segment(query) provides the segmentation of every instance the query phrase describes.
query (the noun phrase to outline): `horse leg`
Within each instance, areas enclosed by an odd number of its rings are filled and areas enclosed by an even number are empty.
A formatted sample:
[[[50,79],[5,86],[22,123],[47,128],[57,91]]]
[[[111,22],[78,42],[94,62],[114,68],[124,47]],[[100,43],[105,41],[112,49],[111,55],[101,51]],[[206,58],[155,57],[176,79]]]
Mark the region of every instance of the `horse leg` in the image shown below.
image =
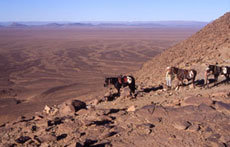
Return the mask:
[[[119,91],[117,93],[119,97],[120,95],[120,88],[116,89]]]
[[[184,82],[182,81],[185,79],[182,79],[181,82],[181,86],[184,86]]]
[[[204,87],[207,87],[208,89],[208,84],[207,80],[208,82],[208,77],[205,76],[205,80]]]
[[[226,80],[225,84],[229,84],[229,74],[225,74]]]
[[[195,79],[193,78],[192,80],[193,88],[195,88]]]
[[[208,77],[208,73],[206,71],[205,73],[205,87],[209,88]]]
[[[177,84],[176,88],[175,89],[175,90],[179,90],[180,86],[180,80]]]
[[[121,85],[118,83],[117,83],[114,85],[118,92],[117,93],[119,97],[120,95],[120,91]]]
[[[218,75],[214,75],[214,80],[215,78],[214,85],[215,86],[216,86],[218,79]]]
[[[129,96],[132,96],[132,89],[131,85],[128,85],[130,91],[129,92]]]
[[[229,79],[230,81],[229,77],[229,74],[226,74],[226,83],[229,84]]]
[[[228,76],[229,75],[225,74],[224,75],[226,79],[225,80],[225,86],[228,82]]]
[[[230,78],[230,76],[229,78],[230,74],[228,74],[228,83],[229,85]]]
[[[135,95],[135,87],[136,86],[132,87],[131,93],[134,95]]]

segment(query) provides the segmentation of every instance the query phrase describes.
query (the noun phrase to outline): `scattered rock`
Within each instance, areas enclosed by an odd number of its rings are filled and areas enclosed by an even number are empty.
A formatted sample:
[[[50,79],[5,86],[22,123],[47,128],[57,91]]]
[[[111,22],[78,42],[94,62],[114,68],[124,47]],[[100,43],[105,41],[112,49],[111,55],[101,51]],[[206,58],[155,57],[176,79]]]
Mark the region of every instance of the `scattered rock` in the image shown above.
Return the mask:
[[[43,112],[49,115],[56,115],[58,111],[58,110],[57,106],[50,107],[46,105],[43,110]]]
[[[70,147],[83,147],[83,145],[78,142],[72,146],[70,144]]]
[[[35,125],[33,125],[31,129],[32,133],[33,132],[37,131],[37,126]]]
[[[137,132],[140,134],[149,134],[153,131],[152,130],[155,126],[155,125],[148,123],[142,123],[144,124],[137,125]]]
[[[19,138],[15,140],[17,143],[23,144],[32,138],[28,137],[30,136],[20,136]]]
[[[185,99],[182,103],[181,101],[181,106],[193,105],[197,106],[203,103],[204,104],[208,105],[212,105],[213,102],[212,99],[211,99],[207,97],[197,97],[195,96],[193,97],[194,96],[186,98]]]
[[[117,113],[122,110],[124,109],[107,109],[109,110],[105,110],[104,114],[107,115]]]
[[[188,131],[195,132],[199,131],[201,128],[199,124],[192,124],[188,129]]]
[[[173,123],[173,127],[179,130],[187,130],[191,125],[191,123],[187,121],[178,121]]]
[[[56,137],[57,142],[58,141],[63,139],[67,137],[67,134],[62,134]]]
[[[55,119],[51,121],[52,120],[48,120],[47,122],[48,126],[58,125],[63,123],[63,118],[55,117]]]
[[[219,111],[223,112],[228,113],[230,112],[230,104],[225,103],[220,101],[219,101],[215,102],[215,103],[214,107]]]
[[[62,103],[59,107],[59,113],[62,115],[66,115],[73,114],[78,111],[82,109],[87,109],[86,107],[86,103],[83,102],[79,100],[69,100],[69,101]]]
[[[36,112],[35,115],[35,116],[34,120],[37,121],[43,119],[45,117],[40,113]]]
[[[134,106],[130,106],[127,110],[129,112],[134,112],[136,110],[136,106],[132,105]]]
[[[76,112],[81,109],[86,109],[86,103],[79,100],[74,100],[72,101],[72,105],[74,108],[75,112]]]
[[[35,142],[36,140],[38,144],[41,144],[41,141],[39,137],[35,135],[34,138]]]
[[[214,93],[210,96],[213,97],[228,97],[229,93],[230,92],[216,92],[218,93]]]
[[[111,132],[107,132],[102,134],[101,136],[103,139],[113,136],[117,134],[117,132],[113,131]]]
[[[91,101],[90,100],[89,105],[95,106],[102,102],[102,100],[96,99],[95,99]]]
[[[97,143],[97,140],[86,139],[83,146],[87,146],[85,147],[90,146],[94,144]]]
[[[70,104],[68,103],[64,103],[60,105],[59,108],[59,113],[64,116],[67,115],[73,114],[75,111],[74,107]]]
[[[43,143],[42,144],[46,142],[53,141],[57,140],[56,139],[56,137],[54,135],[50,134],[47,134],[40,136],[39,140],[41,140],[39,141]]]

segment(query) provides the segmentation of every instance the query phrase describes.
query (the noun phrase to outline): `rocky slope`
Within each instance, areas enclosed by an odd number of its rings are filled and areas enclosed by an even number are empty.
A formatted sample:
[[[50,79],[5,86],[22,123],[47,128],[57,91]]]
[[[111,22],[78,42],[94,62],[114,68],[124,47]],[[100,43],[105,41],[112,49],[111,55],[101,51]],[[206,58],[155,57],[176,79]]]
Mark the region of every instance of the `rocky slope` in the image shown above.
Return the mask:
[[[186,40],[181,42],[174,46],[168,49],[164,52],[146,63],[145,63],[140,71],[136,73],[136,75],[140,81],[144,81],[150,84],[154,82],[157,83],[162,82],[164,79],[165,74],[164,74],[167,66],[176,66],[182,68],[194,68],[201,72],[203,72],[202,68],[205,69],[204,66],[208,64],[214,64],[217,62],[224,65],[230,65],[230,12],[226,13],[226,14],[209,24]]]
[[[165,67],[170,66],[177,66],[183,68],[194,68],[199,72],[197,80],[202,80],[203,76],[203,72],[206,64],[219,62],[219,64],[230,65],[229,61],[230,53],[230,12],[226,14],[210,24],[186,40],[172,47],[145,64],[139,72],[135,73],[137,80],[138,90],[136,99],[128,97],[129,91],[127,88],[122,89],[120,97],[116,97],[114,88],[105,94],[103,93],[92,95],[86,95],[83,97],[92,97],[92,100],[85,102],[78,101],[83,98],[81,97],[71,100],[57,106],[46,106],[43,112],[39,112],[31,117],[20,117],[16,121],[3,124],[0,127],[0,146],[6,146],[78,146],[160,146],[184,146],[221,146],[225,147],[230,146],[230,93],[230,84],[219,84],[211,89],[207,89],[199,85],[194,89],[189,86],[184,87],[177,91],[172,90],[168,91],[164,90],[161,84],[164,80]],[[223,80],[223,77],[218,80]]]

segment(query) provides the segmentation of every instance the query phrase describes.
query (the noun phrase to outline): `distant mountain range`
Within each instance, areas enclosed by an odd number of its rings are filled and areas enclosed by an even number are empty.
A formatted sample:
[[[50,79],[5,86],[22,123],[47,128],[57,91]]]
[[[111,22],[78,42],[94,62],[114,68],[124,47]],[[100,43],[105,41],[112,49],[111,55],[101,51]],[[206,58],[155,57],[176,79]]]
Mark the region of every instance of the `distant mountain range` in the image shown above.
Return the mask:
[[[208,22],[190,21],[151,21],[141,22],[135,21],[137,22],[78,22],[74,23],[70,22],[0,22],[0,27],[13,28],[28,28],[35,27],[52,27],[56,28],[60,27],[64,28],[73,27],[151,27],[156,28],[175,27],[185,28],[194,27],[199,27],[199,28],[203,27],[208,24]]]

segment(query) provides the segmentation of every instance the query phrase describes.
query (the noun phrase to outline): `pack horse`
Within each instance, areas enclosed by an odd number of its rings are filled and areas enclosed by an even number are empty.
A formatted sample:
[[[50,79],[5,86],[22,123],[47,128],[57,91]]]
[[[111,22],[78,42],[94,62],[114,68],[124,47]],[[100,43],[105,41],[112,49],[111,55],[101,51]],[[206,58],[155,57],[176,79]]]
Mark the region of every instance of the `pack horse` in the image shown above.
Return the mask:
[[[135,84],[135,80],[133,76],[121,76],[117,77],[113,77],[105,78],[105,82],[104,87],[106,87],[111,84],[114,85],[114,86],[117,90],[118,91],[118,95],[120,95],[120,90],[122,87],[126,87],[128,86],[130,90],[130,95],[131,97],[133,93],[134,96],[135,92],[135,88],[136,90]]]
[[[209,86],[209,81],[208,77],[212,75],[214,76],[214,86],[215,86],[218,80],[218,78],[220,75],[224,75],[226,79],[226,82],[229,83],[230,77],[229,78],[230,74],[230,67],[226,66],[218,66],[217,64],[215,65],[208,65],[207,69],[206,67],[205,76],[205,84],[208,88]]]
[[[193,69],[185,70],[187,69],[182,69],[174,67],[170,67],[170,71],[172,75],[175,75],[180,82],[182,84],[179,84],[178,87],[181,85],[183,86],[184,85],[184,81],[185,79],[189,81],[193,80],[192,81],[193,86],[195,89],[195,80],[197,73],[197,71]]]

